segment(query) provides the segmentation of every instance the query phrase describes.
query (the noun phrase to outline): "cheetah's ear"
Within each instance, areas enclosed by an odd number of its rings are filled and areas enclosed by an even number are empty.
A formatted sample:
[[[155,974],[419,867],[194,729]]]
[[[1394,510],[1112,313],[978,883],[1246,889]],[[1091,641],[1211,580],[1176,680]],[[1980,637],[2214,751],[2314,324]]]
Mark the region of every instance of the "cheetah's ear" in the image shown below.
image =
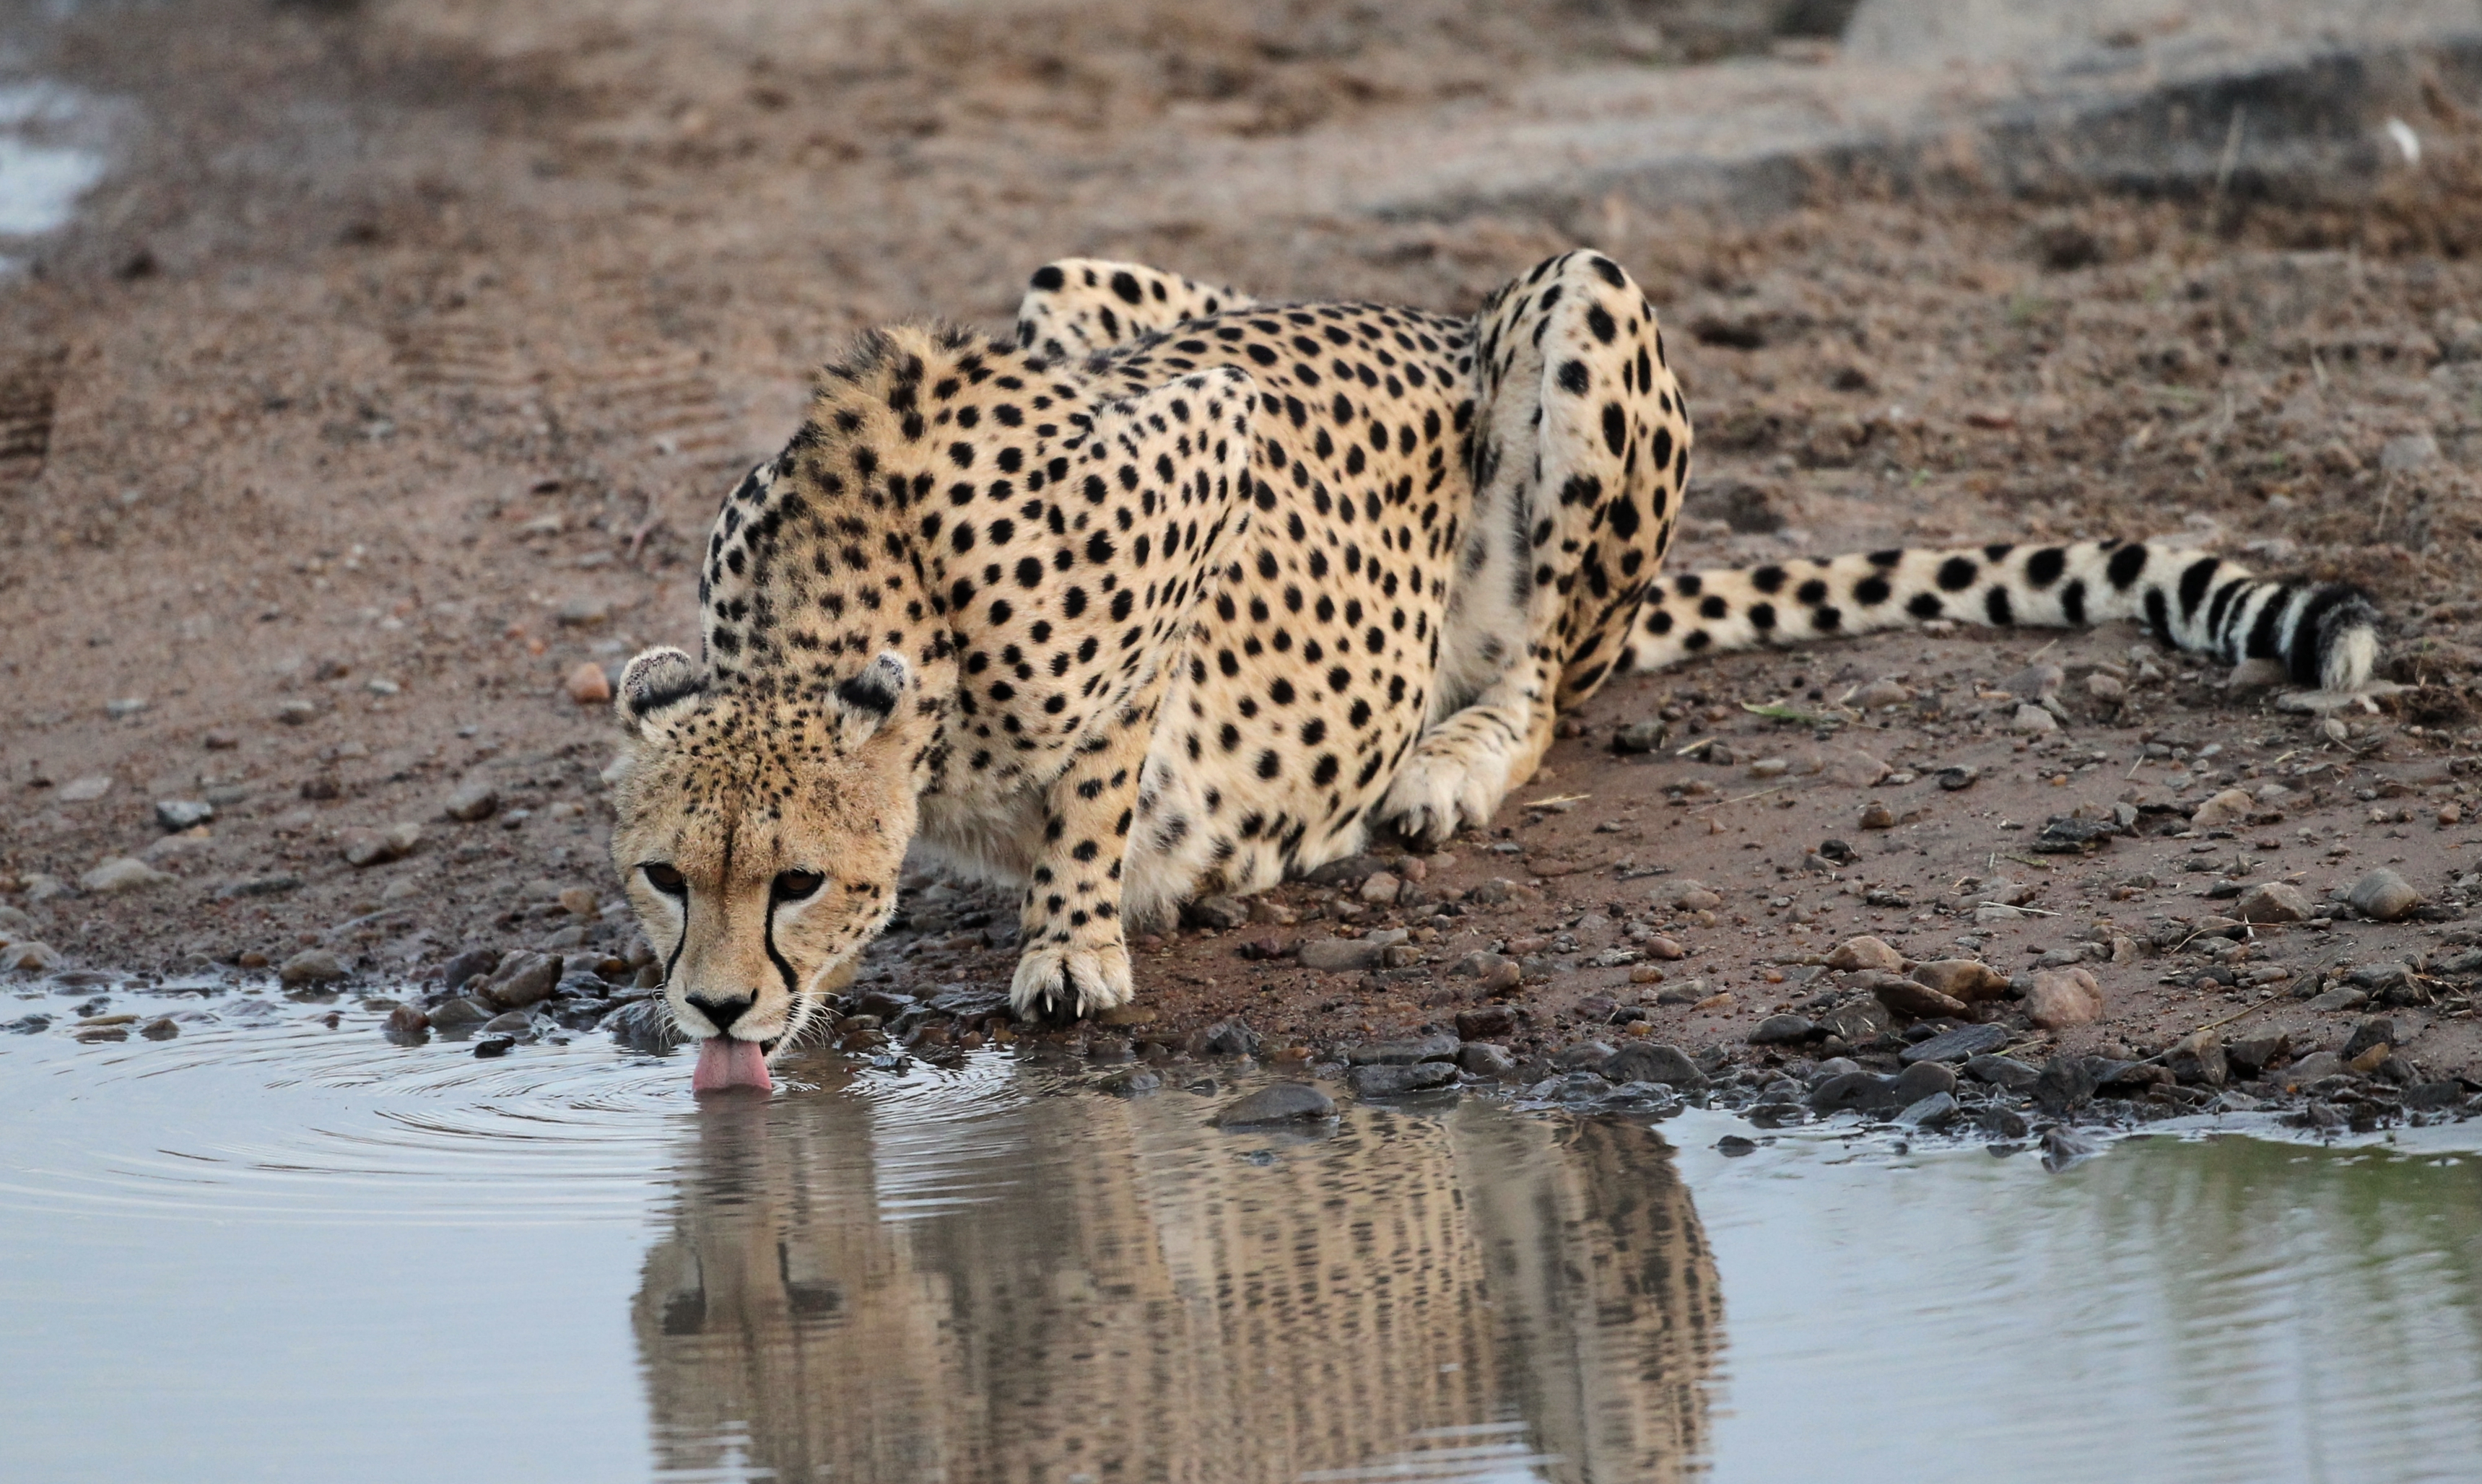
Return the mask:
[[[616,711],[623,725],[640,732],[656,713],[704,692],[706,679],[686,652],[668,646],[649,649],[636,656],[625,668],[616,693]]]
[[[832,695],[843,716],[842,737],[847,745],[857,745],[872,735],[889,718],[915,683],[913,669],[899,652],[883,650],[862,671],[838,683]]]

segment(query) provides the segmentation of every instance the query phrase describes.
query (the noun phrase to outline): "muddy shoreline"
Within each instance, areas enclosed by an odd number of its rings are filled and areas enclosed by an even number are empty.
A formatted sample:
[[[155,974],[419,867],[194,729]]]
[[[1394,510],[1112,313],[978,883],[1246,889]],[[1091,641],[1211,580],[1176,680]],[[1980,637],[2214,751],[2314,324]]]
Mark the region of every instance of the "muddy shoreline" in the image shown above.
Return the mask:
[[[2365,582],[2389,613],[2390,676],[2413,688],[2377,713],[2304,717],[2128,631],[1923,633],[1720,661],[1606,686],[1493,824],[1416,866],[1383,848],[1365,871],[1201,911],[1139,946],[1140,1002],[1113,1025],[1029,1028],[991,1023],[1013,924],[989,896],[921,879],[854,991],[849,1054],[937,1057],[979,1035],[1150,1067],[1248,1030],[1262,1060],[1349,1068],[1352,1050],[1472,1029],[1509,1061],[1470,1075],[1523,1088],[1673,1047],[1726,1098],[1807,1107],[1822,1063],[1894,1077],[1914,1036],[1989,1025],[2036,1072],[2057,1060],[2078,1116],[2127,1121],[2251,1099],[2354,1120],[2455,1112],[2482,1088],[2477,942],[2475,469],[2482,466],[2482,275],[2469,252],[2476,137],[2451,111],[2420,119],[2428,162],[2352,212],[2314,200],[1927,194],[1831,172],[1764,222],[1615,199],[1590,214],[1183,219],[1195,161],[1507,110],[1612,55],[1602,22],[1561,12],[1471,32],[1453,19],[1287,52],[1255,13],[1211,27],[1145,6],[1089,8],[1071,31],[967,13],[903,35],[863,17],[796,38],[750,25],[630,23],[559,5],[515,32],[452,4],[209,9],[201,19],[30,22],[26,64],[117,118],[112,171],[0,291],[0,612],[15,710],[0,740],[0,928],[30,990],[63,970],[259,982],[292,963],[301,991],[426,1002],[474,954],[550,954],[553,1019],[600,1017],[644,965],[602,857],[611,738],[596,685],[640,645],[694,640],[691,560],[720,491],[793,425],[808,368],[864,325],[936,315],[999,328],[1035,263],[1077,251],[1126,255],[1274,294],[1367,296],[1459,311],[1536,258],[1588,237],[1647,282],[1673,327],[1702,433],[1679,568],[1897,544],[2176,533],[2258,566]],[[1824,961],[1862,935],[1907,962],[1979,961],[2005,989],[1949,1012],[1815,1029],[1898,990]],[[2026,1013],[2035,976],[2090,974],[2101,1018],[2043,1029]],[[2336,904],[2384,868],[2416,899],[2390,922]],[[2301,894],[2297,921],[2228,926],[2243,895],[2278,883]],[[1802,67],[1823,53],[1759,39],[1713,43]],[[1814,1030],[1753,1044],[1779,1015]]]

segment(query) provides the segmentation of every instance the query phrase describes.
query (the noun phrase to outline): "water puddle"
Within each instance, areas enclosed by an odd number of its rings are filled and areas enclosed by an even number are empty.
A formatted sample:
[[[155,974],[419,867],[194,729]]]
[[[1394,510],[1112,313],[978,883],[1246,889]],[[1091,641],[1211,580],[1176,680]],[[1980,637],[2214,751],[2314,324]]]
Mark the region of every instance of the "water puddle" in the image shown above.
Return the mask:
[[[64,1479],[1320,1480],[1620,1481],[1663,1480],[2408,1480],[2470,1476],[2482,1428],[2482,1130],[2447,1126],[2340,1148],[2244,1137],[2144,1137],[2055,1176],[2034,1159],[1814,1131],[1771,1136],[1720,1113],[1581,1120],[1518,1113],[1477,1098],[1386,1108],[1347,1104],[1326,1130],[1229,1133],[1208,1119],[1237,1089],[1213,1067],[1170,1067],[1162,1091],[1125,1100],[989,1052],[951,1071],[860,1072],[823,1061],[775,1099],[689,1100],[686,1065],[585,1038],[481,1060],[461,1045],[387,1046],[365,1012],[224,994],[174,1039],[80,1044],[67,1025],[0,1038],[0,1435],[11,1477]],[[1728,1133],[1763,1141],[1740,1159],[1713,1147]]]

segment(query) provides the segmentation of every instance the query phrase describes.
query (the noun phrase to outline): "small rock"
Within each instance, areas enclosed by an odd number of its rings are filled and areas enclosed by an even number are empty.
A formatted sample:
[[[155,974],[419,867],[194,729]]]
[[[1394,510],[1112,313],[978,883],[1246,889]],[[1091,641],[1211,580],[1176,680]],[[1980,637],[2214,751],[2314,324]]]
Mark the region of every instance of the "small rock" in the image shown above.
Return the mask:
[[[1760,1146],[1755,1141],[1744,1136],[1735,1134],[1726,1134],[1717,1140],[1714,1149],[1726,1158],[1740,1158],[1756,1152]]]
[[[1967,1013],[1964,1002],[1914,979],[1896,975],[1880,973],[1868,976],[1865,987],[1883,1004],[1897,1015],[1915,1019],[1934,1018],[1960,1018]]]
[[[74,779],[58,789],[56,796],[61,802],[69,803],[91,802],[100,798],[112,790],[116,781],[110,775],[87,775]]]
[[[159,1016],[140,1026],[139,1034],[147,1040],[162,1041],[176,1038],[180,1035],[180,1026],[169,1016]]]
[[[1910,975],[1914,980],[1952,999],[1968,1004],[1999,998],[2009,989],[2010,979],[1980,961],[1968,959],[1945,959],[1917,964]]]
[[[1442,1033],[1413,1039],[1356,1046],[1349,1051],[1347,1059],[1353,1065],[1410,1065],[1429,1061],[1452,1061],[1459,1049],[1458,1038]]]
[[[1450,1061],[1425,1061],[1407,1065],[1365,1065],[1354,1067],[1347,1077],[1347,1082],[1358,1095],[1366,1098],[1391,1097],[1453,1086],[1458,1080],[1458,1067]]]
[[[2018,707],[2011,724],[2015,732],[2027,735],[2053,733],[2059,731],[2059,721],[2049,711],[2039,705],[2022,704]]]
[[[1123,1071],[1103,1080],[1098,1085],[1100,1090],[1111,1096],[1128,1098],[1140,1096],[1159,1090],[1163,1080],[1155,1071],[1142,1066]]]
[[[278,971],[279,982],[288,988],[317,987],[341,981],[347,976],[347,971],[337,954],[325,950],[309,950],[297,953],[283,962]]]
[[[2085,688],[2090,698],[2105,708],[2117,708],[2126,700],[2126,690],[2124,682],[2107,674],[2099,671],[2087,676]]]
[[[495,788],[488,780],[470,779],[458,787],[448,797],[442,811],[452,820],[466,822],[478,821],[490,816],[499,808],[500,798]]]
[[[1895,1121],[1901,1125],[1936,1130],[1946,1126],[1960,1115],[1962,1107],[1951,1093],[1938,1092],[1909,1105],[1896,1115]]]
[[[1326,1120],[1336,1116],[1333,1100],[1315,1085],[1301,1081],[1280,1081],[1232,1102],[1219,1110],[1214,1121],[1219,1128],[1237,1128],[1270,1124]]]
[[[1685,949],[1677,941],[1667,936],[1656,935],[1649,938],[1642,946],[1648,957],[1667,961],[1676,961],[1685,956]]]
[[[382,829],[353,827],[339,832],[338,841],[344,859],[356,868],[367,868],[395,861],[412,852],[421,841],[421,830],[418,824],[404,822]]]
[[[2394,474],[2415,472],[2439,463],[2442,458],[2441,447],[2433,433],[2416,432],[2393,437],[2383,444],[2380,453],[2381,472]]]
[[[1853,999],[1816,1016],[1818,1030],[1839,1037],[1852,1046],[1863,1046],[1893,1030],[1895,1013],[1873,996]]]
[[[1682,878],[1672,883],[1669,894],[1671,905],[1682,911],[1711,911],[1720,909],[1723,904],[1723,898],[1701,881],[1689,878]]]
[[[2037,1076],[2032,1092],[2038,1106],[2054,1116],[2064,1115],[2091,1101],[2099,1084],[2099,1079],[2087,1057],[2060,1055],[2052,1058]]]
[[[2040,1070],[2013,1057],[1991,1054],[1970,1056],[1962,1067],[1965,1075],[2015,1094],[2028,1093],[2037,1085],[2042,1074]]]
[[[2230,1080],[2230,1065],[2219,1036],[2211,1029],[2202,1029],[2182,1038],[2164,1058],[2164,1065],[2178,1082],[2185,1085],[2220,1088]]]
[[[1616,1083],[1642,1081],[1671,1086],[1687,1092],[1707,1088],[1709,1080],[1685,1053],[1673,1046],[1633,1042],[1615,1051],[1598,1069],[1606,1079]]]
[[[565,685],[570,700],[581,705],[601,705],[609,702],[613,695],[610,680],[599,664],[591,661],[579,664],[566,676]]]
[[[428,1008],[426,1016],[430,1028],[444,1030],[480,1025],[491,1018],[492,1011],[470,999],[452,998]],[[660,1002],[648,1001],[641,1002],[661,1008]]]
[[[0,948],[0,970],[45,973],[58,969],[64,958],[58,950],[38,939],[14,940]]]
[[[1616,729],[1611,740],[1611,747],[1614,752],[1626,755],[1652,753],[1664,744],[1669,735],[1669,724],[1658,720],[1641,720]]]
[[[1190,1048],[1192,1054],[1214,1057],[1234,1057],[1254,1056],[1261,1048],[1261,1037],[1246,1025],[1236,1020],[1218,1021],[1191,1037]]]
[[[2095,1138],[2065,1126],[2054,1126],[2045,1132],[2042,1138],[2044,1166],[2054,1173],[2100,1154],[2102,1145]]]
[[[1486,1042],[1468,1042],[1460,1049],[1457,1063],[1460,1069],[1471,1075],[1504,1080],[1515,1076],[1518,1066],[1515,1055],[1505,1047]]]
[[[1562,1050],[1551,1057],[1552,1066],[1562,1070],[1590,1069],[1598,1071],[1615,1053],[1614,1048],[1603,1042],[1591,1040]]]
[[[1390,872],[1382,871],[1373,872],[1363,880],[1357,893],[1363,900],[1382,904],[1394,902],[1403,889],[1402,879]]]
[[[1861,936],[1850,939],[1839,945],[1827,956],[1827,967],[1840,971],[1876,970],[1888,973],[1902,973],[1905,961],[1903,955],[1885,941],[1873,936]]]
[[[486,1002],[503,1010],[526,1008],[549,997],[560,981],[564,961],[557,956],[520,950],[508,955],[477,991]]]
[[[2364,991],[2343,985],[2317,994],[2307,1002],[2307,1009],[2322,1012],[2334,1012],[2357,1008],[2368,1002],[2370,996]]]
[[[2278,1030],[2236,1038],[2225,1043],[2224,1050],[2228,1066],[2246,1079],[2261,1076],[2269,1064],[2289,1053],[2289,1037],[2285,1032]]]
[[[1249,905],[1239,898],[1227,895],[1213,895],[1195,899],[1185,905],[1183,915],[1196,926],[1220,930],[1230,930],[1247,925],[1250,921]]]
[[[1894,813],[1886,803],[1873,801],[1861,810],[1858,820],[1859,827],[1865,830],[1882,830],[1893,828],[1898,821]]]
[[[2283,1080],[2290,1086],[2305,1086],[2331,1077],[2344,1074],[2348,1069],[2344,1058],[2335,1052],[2319,1051],[2302,1056],[2284,1071]]]
[[[155,815],[159,825],[167,831],[179,832],[212,821],[216,816],[214,806],[204,800],[189,799],[167,799],[156,802]]]
[[[1957,792],[1972,788],[1979,778],[1978,768],[1967,766],[1950,766],[1940,769],[1936,775],[1937,784],[1942,791]]]
[[[561,907],[571,916],[591,920],[599,917],[600,907],[595,892],[586,887],[572,887],[562,890],[558,895],[557,899]]]
[[[2224,790],[2199,804],[2190,816],[2190,823],[2196,829],[2226,827],[2246,822],[2251,813],[2258,806],[2251,794],[2237,788]]]
[[[2360,1023],[2349,1037],[2341,1054],[2348,1064],[2354,1063],[2373,1049],[2391,1050],[2399,1043],[2400,1033],[2394,1021],[2387,1017],[2372,1017]]]
[[[391,1035],[409,1036],[427,1031],[431,1028],[432,1019],[420,1006],[399,1002],[388,1014],[384,1028]]]
[[[1506,1036],[1514,1030],[1516,1022],[1514,1011],[1506,1005],[1492,1005],[1459,1013],[1455,1021],[1458,1036],[1467,1042],[1492,1040]]]
[[[2039,703],[2043,699],[2056,694],[2065,681],[2065,672],[2061,666],[2046,662],[2031,664],[2004,682],[2002,688],[2022,701]]]
[[[1310,940],[1301,945],[1297,957],[1302,967],[1322,972],[1349,972],[1367,971],[1380,967],[1385,953],[1385,946],[1365,941],[1328,938]]]
[[[1995,1051],[2009,1041],[2010,1035],[2002,1027],[1989,1025],[1968,1025],[1953,1028],[1908,1047],[1899,1055],[1900,1061],[1908,1065],[1919,1061],[1969,1064],[1971,1060]]]
[[[473,1054],[479,1058],[493,1058],[507,1054],[517,1044],[515,1037],[507,1035],[494,1035],[478,1040],[473,1046]]]
[[[2034,975],[2023,1004],[2028,1018],[2036,1027],[2055,1030],[2093,1023],[2102,1018],[2105,1006],[2100,988],[2093,975],[2084,969],[2073,967],[2041,971]]]
[[[308,722],[316,717],[318,710],[314,703],[305,699],[292,699],[284,702],[277,708],[275,717],[281,724],[299,726]]]
[[[2436,1080],[2416,1084],[2407,1089],[2404,1095],[2404,1104],[2409,1108],[2419,1110],[2443,1108],[2456,1106],[2464,1100],[2462,1084],[2454,1080]]]
[[[2387,868],[2380,868],[2370,872],[2354,884],[2347,896],[2349,903],[2364,916],[2383,923],[2398,921],[2410,914],[2422,900],[2421,896],[2400,874]]]
[[[461,989],[471,978],[478,975],[488,976],[499,966],[502,956],[498,950],[486,948],[472,948],[463,950],[450,958],[440,969],[440,981],[451,990]]]
[[[1863,687],[1853,695],[1852,704],[1863,710],[1875,710],[1888,706],[1901,705],[1913,699],[1914,693],[1909,688],[1895,681],[1883,678]]]
[[[172,875],[155,870],[142,861],[125,856],[106,859],[80,878],[83,890],[99,895],[119,895],[143,890],[175,880]]]
[[[2310,900],[2299,888],[2284,882],[2269,882],[2247,888],[2237,899],[2233,911],[2234,917],[2242,923],[2271,924],[2306,922],[2312,915]]]
[[[1755,1045],[1790,1045],[1808,1041],[1818,1033],[1818,1027],[1807,1017],[1794,1014],[1776,1014],[1765,1018],[1750,1032],[1749,1041]]]

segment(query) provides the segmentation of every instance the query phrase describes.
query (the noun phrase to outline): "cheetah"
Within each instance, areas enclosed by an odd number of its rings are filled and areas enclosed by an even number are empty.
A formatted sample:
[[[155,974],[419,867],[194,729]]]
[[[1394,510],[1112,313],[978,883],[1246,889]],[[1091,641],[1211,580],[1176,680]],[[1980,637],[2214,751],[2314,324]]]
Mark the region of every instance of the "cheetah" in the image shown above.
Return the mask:
[[[890,917],[907,853],[1023,891],[1012,1001],[1021,1014],[1099,1012],[1133,993],[1125,930],[1203,893],[1247,894],[1361,848],[1376,830],[1428,847],[1486,820],[1545,756],[1556,719],[1615,673],[1658,670],[1692,656],[1946,620],[2001,627],[2142,619],[2163,642],[2232,662],[2274,662],[2301,685],[2352,693],[2370,680],[2377,613],[2354,587],[2259,579],[2222,558],[2137,540],[1895,550],[1661,577],[1689,477],[1693,431],[1652,303],[1616,262],[1586,249],[1544,261],[1465,317],[1364,303],[1274,304],[1134,264],[1067,259],[1035,273],[1011,343],[935,326],[875,331],[822,374],[805,422],[725,498],[701,560],[701,656],[655,647],[627,664],[614,702],[624,735],[612,859],[664,965],[671,1012],[700,1047],[695,1086],[768,1085],[768,1058],[803,1034]]]

